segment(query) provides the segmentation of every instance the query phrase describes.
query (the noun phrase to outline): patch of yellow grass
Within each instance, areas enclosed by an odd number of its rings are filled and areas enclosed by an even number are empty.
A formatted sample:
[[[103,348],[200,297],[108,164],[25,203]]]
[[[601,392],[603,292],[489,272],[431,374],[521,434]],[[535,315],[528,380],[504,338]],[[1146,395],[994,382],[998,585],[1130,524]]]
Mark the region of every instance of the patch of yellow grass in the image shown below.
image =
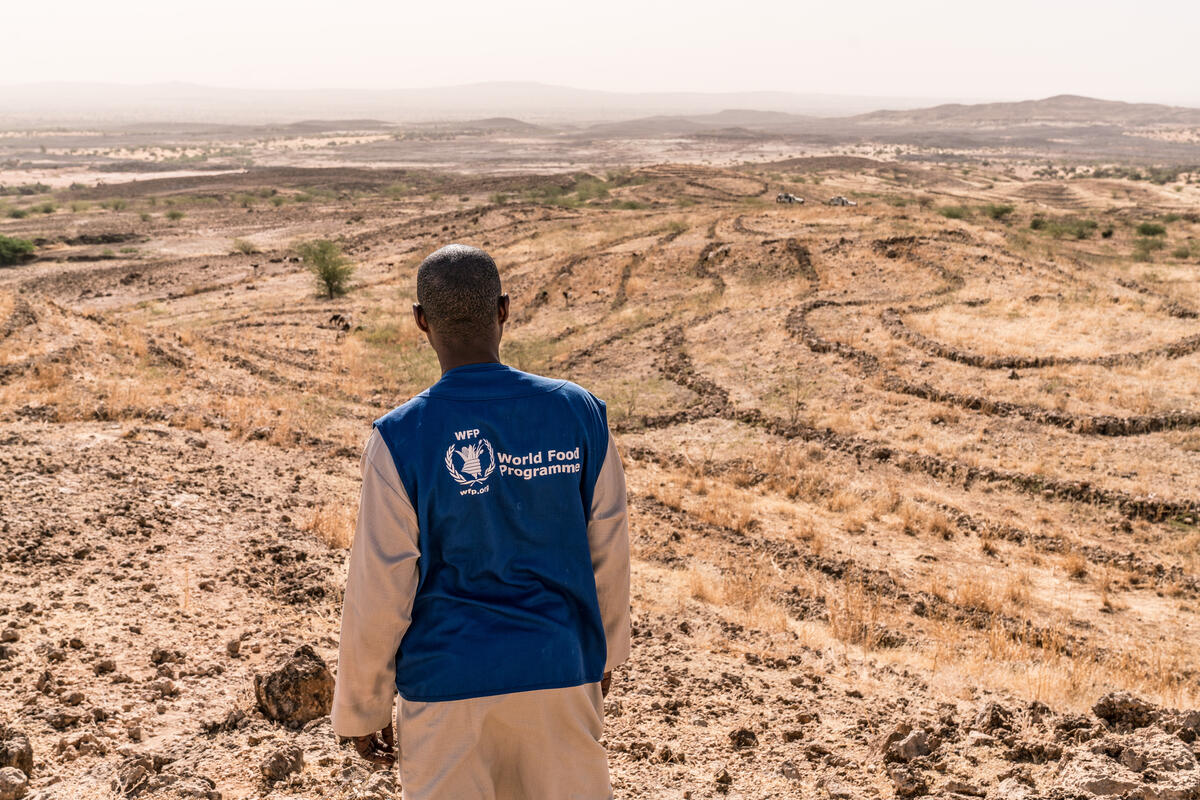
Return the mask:
[[[345,549],[350,547],[354,538],[357,510],[353,505],[346,503],[328,503],[317,507],[310,518],[303,524],[303,530],[311,532],[329,549]]]

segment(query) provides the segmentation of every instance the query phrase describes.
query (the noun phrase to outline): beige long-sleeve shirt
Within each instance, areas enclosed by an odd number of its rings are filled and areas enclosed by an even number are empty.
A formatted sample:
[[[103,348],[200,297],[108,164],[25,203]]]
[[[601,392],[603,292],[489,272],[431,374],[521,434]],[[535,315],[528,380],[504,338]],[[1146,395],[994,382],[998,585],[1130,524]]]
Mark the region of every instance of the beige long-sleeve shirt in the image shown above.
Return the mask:
[[[395,657],[410,622],[418,580],[419,539],[416,513],[381,435],[373,430],[362,455],[363,482],[355,538],[351,553],[344,604],[338,670],[332,717],[335,732],[342,736],[358,736],[384,729],[391,719],[395,694]],[[629,544],[625,479],[619,455],[610,434],[608,449],[594,490],[587,535],[607,647],[606,672],[624,662],[630,654],[629,577]],[[436,706],[461,714],[498,706],[495,698],[484,697],[447,703],[403,703],[401,728],[407,719],[437,720],[427,707]],[[508,696],[540,706],[564,697],[564,708],[578,706],[581,692],[590,698],[593,690],[588,686],[562,690],[534,691]],[[401,740],[411,740],[416,731],[402,731]]]

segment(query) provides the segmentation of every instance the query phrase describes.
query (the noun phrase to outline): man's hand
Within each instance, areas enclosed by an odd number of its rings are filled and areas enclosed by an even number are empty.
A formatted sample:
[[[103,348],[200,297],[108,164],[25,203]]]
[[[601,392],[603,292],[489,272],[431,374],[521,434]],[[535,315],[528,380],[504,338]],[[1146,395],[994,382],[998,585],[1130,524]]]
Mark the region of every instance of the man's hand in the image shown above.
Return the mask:
[[[604,673],[601,683],[602,697],[607,697],[612,683],[612,671]]]
[[[387,767],[391,767],[396,762],[394,724],[390,722],[387,727],[379,732],[353,738],[355,748],[361,757],[374,764]]]

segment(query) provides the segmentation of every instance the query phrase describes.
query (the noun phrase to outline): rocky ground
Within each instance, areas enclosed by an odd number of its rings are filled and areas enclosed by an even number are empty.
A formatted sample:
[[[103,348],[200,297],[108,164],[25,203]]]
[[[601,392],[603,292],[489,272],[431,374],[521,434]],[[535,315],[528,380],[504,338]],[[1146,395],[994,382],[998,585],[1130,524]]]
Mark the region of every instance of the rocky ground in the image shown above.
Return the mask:
[[[333,737],[326,714],[336,660],[340,594],[356,494],[358,453],[372,419],[437,378],[435,361],[406,318],[416,262],[444,241],[477,243],[495,253],[515,308],[504,357],[521,368],[573,377],[607,400],[629,476],[634,553],[634,655],[606,700],[607,742],[618,797],[1134,797],[1150,800],[1200,799],[1199,537],[1200,419],[1196,415],[1198,269],[1192,247],[1200,222],[1167,186],[1130,206],[1097,182],[1072,183],[1069,209],[1027,199],[1031,183],[941,168],[798,160],[735,170],[669,164],[607,176],[475,177],[447,173],[293,170],[144,181],[61,193],[56,211],[0,221],[0,233],[39,241],[38,259],[0,272],[0,797],[393,797],[396,777],[372,771]],[[311,237],[337,238],[358,265],[352,292],[322,301],[290,245]],[[1167,219],[1167,251],[1135,261],[1138,223]],[[1030,226],[1035,217],[1096,219],[1093,235],[1057,237]],[[809,199],[803,208],[771,203],[780,187]],[[857,197],[854,209],[819,205],[833,193]],[[1015,207],[996,220],[984,208],[1001,202]]]

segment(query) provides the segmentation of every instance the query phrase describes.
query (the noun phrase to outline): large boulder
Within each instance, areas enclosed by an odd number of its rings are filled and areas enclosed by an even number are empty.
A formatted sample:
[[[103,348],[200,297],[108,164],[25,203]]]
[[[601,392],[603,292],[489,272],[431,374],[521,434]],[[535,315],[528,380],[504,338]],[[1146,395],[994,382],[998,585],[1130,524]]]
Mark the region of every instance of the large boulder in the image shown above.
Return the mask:
[[[329,714],[331,710],[334,690],[334,679],[326,664],[309,645],[303,645],[274,671],[265,675],[254,675],[254,686],[257,705],[267,718],[296,727]]]
[[[0,800],[19,800],[28,793],[28,779],[25,773],[14,767],[2,767],[0,771]]]
[[[0,724],[0,768],[11,767],[19,770],[27,776],[32,775],[33,763],[33,753],[31,744],[27,736],[18,730]]]

